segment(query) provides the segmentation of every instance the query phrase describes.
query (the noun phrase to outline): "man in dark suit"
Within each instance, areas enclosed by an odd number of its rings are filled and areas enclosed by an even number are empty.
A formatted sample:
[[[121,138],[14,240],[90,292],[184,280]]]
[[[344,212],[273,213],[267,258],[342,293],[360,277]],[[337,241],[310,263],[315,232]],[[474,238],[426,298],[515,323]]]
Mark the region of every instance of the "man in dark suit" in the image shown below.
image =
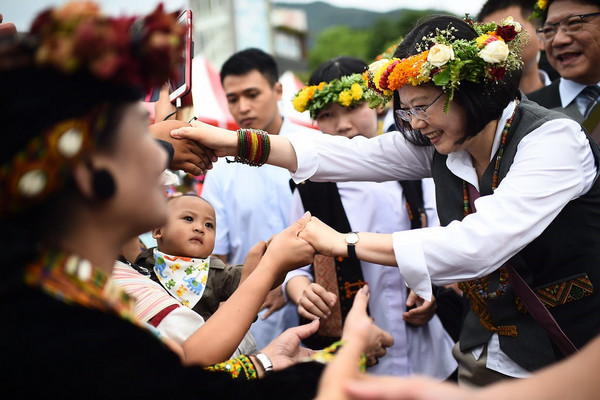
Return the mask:
[[[548,60],[560,75],[552,84],[529,94],[528,98],[548,108],[558,110],[563,112],[584,125],[590,133],[597,128],[600,110],[598,104],[600,93],[600,3],[596,0],[549,0],[542,16],[544,22],[541,28],[536,30],[538,35],[544,46]]]

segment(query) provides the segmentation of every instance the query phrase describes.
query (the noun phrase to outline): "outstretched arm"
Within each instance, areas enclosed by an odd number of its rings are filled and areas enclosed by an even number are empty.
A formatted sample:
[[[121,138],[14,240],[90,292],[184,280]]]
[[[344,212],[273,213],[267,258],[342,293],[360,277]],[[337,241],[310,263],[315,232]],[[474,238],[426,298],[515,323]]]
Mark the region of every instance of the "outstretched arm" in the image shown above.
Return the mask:
[[[343,233],[338,232],[321,221],[314,216],[302,231],[300,237],[310,243],[315,249],[317,253],[329,256],[336,256],[348,257],[347,244],[345,240],[347,232]],[[357,257],[362,260],[377,264],[392,266],[397,266],[393,248],[392,234],[381,234],[375,233],[359,232],[359,240],[355,245]]]
[[[238,136],[236,132],[220,128],[204,123],[197,121],[193,121],[190,127],[182,127],[171,131],[171,137],[178,139],[189,139],[213,150],[217,157],[234,156],[238,155]],[[297,160],[295,150],[287,138],[277,135],[269,135],[270,141],[270,152],[266,163],[285,168],[291,172],[295,172],[297,168]],[[214,157],[212,161],[218,161]]]
[[[240,285],[227,301],[223,302],[219,308],[204,325],[195,332],[183,345],[185,356],[183,361],[187,364],[194,364],[206,366],[221,362],[229,356],[222,357],[221,343],[234,343],[238,344],[251,325],[267,294],[271,289],[274,283],[290,270],[309,263],[314,255],[314,251],[310,245],[297,236],[310,217],[308,213],[276,236],[270,241],[266,250],[255,269]],[[207,343],[213,343],[218,336],[219,346],[207,346]]]

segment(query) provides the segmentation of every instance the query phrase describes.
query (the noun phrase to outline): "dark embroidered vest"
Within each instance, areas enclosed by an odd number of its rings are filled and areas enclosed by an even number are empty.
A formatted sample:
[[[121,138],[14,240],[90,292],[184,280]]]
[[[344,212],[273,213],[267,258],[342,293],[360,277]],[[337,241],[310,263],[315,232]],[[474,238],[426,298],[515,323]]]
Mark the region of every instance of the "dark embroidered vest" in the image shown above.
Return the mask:
[[[542,234],[509,261],[549,309],[563,330],[577,347],[582,346],[600,332],[600,297],[597,292],[600,287],[600,182],[597,178],[588,193],[568,203]],[[484,300],[486,311],[494,326],[515,326],[517,336],[499,335],[501,350],[525,369],[532,371],[562,358],[560,351],[554,347],[543,328],[533,320],[515,297],[514,291],[509,284],[506,292],[496,298]],[[512,127],[508,134],[507,141],[499,170],[499,183],[509,171],[521,140],[533,130],[551,119],[564,118],[563,114],[549,111],[524,98],[518,107]],[[440,223],[445,226],[454,220],[462,220],[464,214],[462,181],[446,168],[446,156],[435,153],[433,163],[433,175],[436,186],[436,198]],[[471,307],[465,318],[460,337],[461,352],[489,342],[492,332],[483,327],[480,318]],[[481,196],[490,195],[494,165],[492,161],[482,177],[480,186]],[[501,274],[498,270],[490,275],[488,293],[497,289]],[[595,143],[589,140],[597,165],[600,160],[600,151]],[[500,221],[504,216],[498,215]]]

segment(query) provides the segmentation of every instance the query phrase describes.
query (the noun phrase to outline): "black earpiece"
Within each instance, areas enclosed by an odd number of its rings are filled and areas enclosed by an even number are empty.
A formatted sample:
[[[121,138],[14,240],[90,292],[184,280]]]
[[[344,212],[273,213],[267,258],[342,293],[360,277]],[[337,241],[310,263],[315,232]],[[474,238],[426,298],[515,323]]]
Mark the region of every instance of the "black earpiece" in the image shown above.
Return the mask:
[[[95,199],[105,201],[103,200],[107,200],[113,196],[116,188],[114,179],[110,173],[105,169],[101,169],[97,170],[92,170],[92,187]]]

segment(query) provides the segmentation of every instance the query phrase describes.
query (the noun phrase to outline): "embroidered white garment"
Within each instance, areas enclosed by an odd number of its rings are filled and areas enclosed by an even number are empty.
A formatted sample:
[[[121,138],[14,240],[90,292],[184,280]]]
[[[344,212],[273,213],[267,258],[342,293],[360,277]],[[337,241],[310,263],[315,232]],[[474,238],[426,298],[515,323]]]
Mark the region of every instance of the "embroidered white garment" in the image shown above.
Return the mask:
[[[155,265],[154,270],[160,282],[175,299],[185,306],[192,308],[198,303],[204,291],[206,286],[209,268],[209,259],[201,259],[168,255],[154,248]]]

